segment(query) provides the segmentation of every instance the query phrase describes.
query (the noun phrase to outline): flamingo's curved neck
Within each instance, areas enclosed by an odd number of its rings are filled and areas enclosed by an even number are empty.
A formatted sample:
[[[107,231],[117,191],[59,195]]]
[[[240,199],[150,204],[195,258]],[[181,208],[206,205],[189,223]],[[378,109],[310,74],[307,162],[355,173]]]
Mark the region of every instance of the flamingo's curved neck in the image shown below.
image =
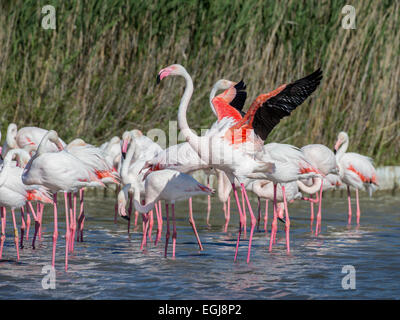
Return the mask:
[[[122,163],[121,170],[121,176],[124,181],[125,176],[126,178],[127,176],[129,171],[129,167],[135,151],[136,147],[136,142],[134,137],[132,137],[130,144],[128,148],[126,156]]]
[[[54,131],[48,131],[44,137],[42,139],[37,149],[35,156],[38,156],[46,152],[46,149],[45,149],[48,142],[49,141],[55,144],[60,151],[64,149],[57,135]]]
[[[348,148],[349,143],[350,142],[346,139],[337,151],[335,157],[336,155],[336,159],[339,160],[346,152]]]
[[[210,93],[209,100],[210,106],[212,111],[216,117],[218,117],[213,104],[212,101],[216,94],[219,88],[217,85],[214,85]]]
[[[252,187],[253,192],[258,196],[262,198],[268,198],[271,196],[270,192],[270,188],[267,187],[267,186],[270,182],[264,183],[268,180],[257,180],[253,182]]]
[[[147,204],[142,205],[140,199],[140,191],[137,185],[136,184],[132,184],[131,187],[133,190],[133,195],[134,193],[133,200],[136,211],[140,212],[141,213],[147,213],[152,210],[156,201],[152,201]]]
[[[322,185],[322,179],[320,178],[313,178],[313,184],[310,186],[305,185],[301,180],[297,180],[297,184],[301,191],[310,194],[314,194],[319,191]]]
[[[0,188],[7,180],[8,174],[10,166],[12,161],[16,156],[21,154],[22,150],[18,149],[11,149],[7,154],[4,159],[2,169],[0,173]]]
[[[193,93],[193,82],[189,74],[185,70],[180,74],[185,78],[186,82],[185,90],[181,100],[178,112],[178,124],[181,131],[184,137],[197,152],[199,148],[199,137],[190,129],[188,124],[186,115],[188,107],[191,97]]]
[[[6,140],[8,147],[8,149],[13,149],[17,148],[16,136],[16,132],[11,131],[9,126],[7,131]]]

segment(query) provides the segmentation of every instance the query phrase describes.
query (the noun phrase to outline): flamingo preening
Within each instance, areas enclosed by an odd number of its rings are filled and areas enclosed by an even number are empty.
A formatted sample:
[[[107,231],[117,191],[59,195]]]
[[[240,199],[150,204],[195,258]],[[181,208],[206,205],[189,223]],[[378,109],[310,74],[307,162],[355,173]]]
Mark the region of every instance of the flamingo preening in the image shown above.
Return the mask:
[[[320,232],[321,224],[322,198],[322,193],[324,190],[324,184],[327,185],[327,176],[332,175],[337,175],[339,171],[334,154],[329,148],[321,144],[312,144],[301,147],[301,151],[305,158],[324,176],[312,178],[308,181],[299,181],[298,183],[300,190],[311,195],[316,193],[316,199],[309,198],[305,198],[305,200],[309,200],[311,204],[311,228],[313,223],[314,217],[313,203],[318,202],[318,209],[315,236]]]
[[[24,127],[18,130],[17,125],[13,123],[8,125],[7,131],[6,140],[3,146],[3,150],[2,150],[4,157],[10,149],[20,148],[23,149],[29,147],[31,151],[35,151],[43,138],[48,131],[44,129],[36,127]],[[47,143],[45,147],[47,152],[53,152],[57,151],[57,147],[51,143]],[[66,146],[65,142],[59,139],[60,143],[64,148]]]
[[[138,183],[133,183],[125,186],[130,189],[134,197],[134,204],[136,210],[145,215],[154,208],[158,201],[162,200],[166,200],[166,208],[167,228],[165,250],[165,256],[167,256],[167,251],[170,234],[169,213],[168,204],[171,204],[172,210],[173,232],[172,236],[173,250],[172,256],[175,257],[176,236],[177,238],[175,215],[175,201],[185,200],[197,195],[205,195],[212,194],[214,191],[207,187],[201,184],[189,175],[173,170],[166,169],[164,170],[154,171],[147,176],[145,180],[145,197],[143,205],[141,204],[140,197],[140,189]],[[145,228],[143,234],[142,248],[146,237],[147,225],[147,221],[145,221]],[[124,215],[123,205],[122,204],[120,213]]]
[[[346,132],[340,132],[336,143],[334,147],[337,163],[339,167],[339,174],[342,181],[347,185],[348,201],[348,224],[351,224],[352,213],[351,204],[351,199],[350,186],[356,189],[356,201],[357,209],[356,214],[357,224],[359,224],[361,212],[360,210],[358,189],[364,189],[369,193],[369,197],[377,189],[378,183],[376,175],[376,171],[373,165],[373,162],[371,158],[355,153],[346,153],[349,143],[349,138]]]
[[[178,125],[184,136],[191,146],[208,165],[226,172],[232,186],[241,219],[235,256],[236,260],[243,219],[242,210],[234,183],[235,178],[240,182],[243,177],[272,180],[275,167],[274,162],[266,162],[255,158],[256,153],[261,151],[263,143],[272,129],[278,124],[281,118],[287,116],[311,94],[317,87],[322,77],[322,72],[318,70],[312,74],[289,85],[283,85],[269,94],[262,94],[256,99],[243,118],[239,111],[229,106],[229,102],[223,98],[225,93],[214,98],[212,102],[219,119],[204,136],[198,137],[189,127],[186,117],[187,110],[193,91],[193,81],[183,66],[175,64],[160,71],[157,77],[158,82],[169,75],[182,76],[186,79],[186,87],[178,111]],[[251,244],[256,221],[249,202],[243,183],[241,183],[242,191],[244,193],[251,217],[251,227],[247,262],[250,261]],[[225,116],[229,109],[229,117]]]
[[[57,134],[54,130],[50,130],[43,138],[36,152],[25,167],[22,177],[23,183],[29,185],[43,185],[53,193],[54,213],[53,252],[52,265],[55,266],[55,260],[56,242],[58,237],[57,216],[57,192],[64,192],[65,207],[66,227],[65,267],[66,271],[68,267],[68,253],[72,245],[71,238],[71,234],[76,230],[75,221],[71,221],[72,229],[70,229],[69,219],[72,219],[76,214],[72,213],[72,206],[71,193],[74,192],[74,207],[76,203],[76,192],[85,187],[90,186],[105,186],[97,175],[94,169],[86,164],[63,148]],[[45,152],[48,141],[53,143],[58,147],[59,152]],[[70,218],[68,216],[68,203],[69,201],[70,214]],[[67,200],[67,192],[68,194],[68,201]]]

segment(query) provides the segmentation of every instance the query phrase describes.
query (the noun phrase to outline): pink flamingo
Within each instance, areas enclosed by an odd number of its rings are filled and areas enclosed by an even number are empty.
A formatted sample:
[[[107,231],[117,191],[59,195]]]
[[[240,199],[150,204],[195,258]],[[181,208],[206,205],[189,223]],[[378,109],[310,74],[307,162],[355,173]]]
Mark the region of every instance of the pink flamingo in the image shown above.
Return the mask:
[[[17,254],[17,260],[19,260],[19,248],[18,244],[19,240],[15,216],[15,208],[22,208],[28,203],[29,204],[36,221],[38,221],[38,217],[36,215],[31,203],[29,201],[40,201],[44,203],[52,203],[52,201],[49,197],[48,191],[42,186],[27,186],[22,183],[21,176],[24,170],[12,163],[13,158],[19,155],[21,157],[25,156],[29,158],[29,155],[23,149],[13,149],[8,152],[4,160],[1,172],[0,173],[0,199],[1,215],[2,229],[0,251],[0,258],[1,260],[5,238],[6,216],[6,207],[10,207],[12,215],[14,230],[14,238]],[[23,238],[22,227],[21,227],[21,235]],[[22,247],[22,237],[21,239],[21,249]]]
[[[35,154],[29,161],[23,172],[22,179],[23,183],[29,185],[43,185],[53,193],[54,213],[53,252],[52,265],[55,266],[55,258],[56,242],[58,237],[57,216],[57,192],[64,191],[66,225],[65,271],[68,267],[68,255],[71,237],[68,213],[68,203],[72,211],[71,193],[74,192],[74,203],[76,203],[76,191],[87,186],[104,186],[91,167],[88,166],[76,157],[64,149],[58,137],[57,132],[50,130],[43,138]],[[59,152],[45,152],[48,141],[54,143],[58,148]],[[67,192],[69,197],[67,202]]]
[[[125,186],[132,189],[132,192],[134,196],[134,203],[136,210],[143,214],[146,214],[153,209],[156,203],[161,200],[166,200],[166,206],[167,228],[165,250],[165,256],[167,256],[167,251],[170,234],[169,215],[168,204],[171,204],[172,210],[173,232],[172,237],[173,249],[172,256],[175,257],[176,237],[177,237],[175,215],[175,202],[188,199],[197,195],[206,195],[214,193],[214,191],[207,187],[201,184],[189,175],[173,170],[166,169],[164,170],[156,171],[149,174],[145,180],[145,200],[143,205],[140,204],[140,193],[139,186],[135,183]],[[146,225],[144,232],[143,240],[146,238],[146,233],[147,227]],[[121,205],[121,215],[126,215],[123,208]],[[142,246],[143,248],[144,241],[142,241]],[[147,224],[145,217],[145,225]]]
[[[350,187],[356,188],[356,199],[357,209],[356,213],[357,221],[357,225],[359,225],[361,212],[360,211],[358,189],[365,189],[369,194],[370,197],[377,188],[378,184],[376,176],[376,171],[373,165],[373,162],[371,158],[355,153],[346,153],[349,143],[349,138],[346,132],[340,132],[334,148],[336,154],[336,158],[339,168],[340,179],[347,185],[348,201],[348,224],[351,224],[352,211],[351,208],[351,200]]]
[[[271,130],[279,123],[280,119],[286,116],[306,99],[317,87],[322,77],[319,70],[307,77],[288,85],[283,85],[271,93],[259,96],[252,105],[244,117],[223,98],[227,93],[218,96],[213,99],[213,104],[218,115],[218,122],[212,126],[204,136],[198,137],[189,127],[186,117],[188,105],[193,92],[193,81],[183,66],[176,64],[161,70],[157,77],[158,82],[169,75],[179,75],[184,77],[186,81],[186,87],[178,110],[178,124],[184,136],[191,146],[199,155],[201,159],[211,166],[225,172],[231,182],[239,212],[241,218],[235,256],[236,259],[243,219],[242,211],[234,183],[235,178],[239,180],[243,177],[272,180],[270,175],[274,173],[275,167],[273,163],[254,159],[255,154],[261,151],[263,143]],[[251,228],[247,261],[249,263],[253,232],[256,221],[249,202],[243,183],[241,184],[251,216]],[[229,109],[229,117],[225,116]]]

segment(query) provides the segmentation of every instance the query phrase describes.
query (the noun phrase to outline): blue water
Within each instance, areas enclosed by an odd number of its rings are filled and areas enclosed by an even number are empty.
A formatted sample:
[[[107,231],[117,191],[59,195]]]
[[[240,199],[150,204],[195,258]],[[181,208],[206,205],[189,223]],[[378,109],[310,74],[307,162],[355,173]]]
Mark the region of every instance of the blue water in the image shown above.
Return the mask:
[[[205,226],[206,203],[204,199],[194,199],[194,214],[204,250],[200,253],[187,217],[188,202],[177,203],[177,242],[175,259],[163,257],[165,228],[166,224],[164,220],[162,242],[157,245],[149,244],[145,252],[140,252],[141,227],[127,236],[127,221],[119,218],[117,225],[113,223],[114,203],[113,198],[92,194],[86,197],[85,243],[75,243],[75,252],[70,256],[68,273],[64,271],[65,234],[63,209],[60,209],[56,264],[56,289],[42,289],[42,267],[51,263],[52,235],[52,207],[46,208],[43,223],[43,239],[34,251],[28,243],[22,251],[20,260],[17,264],[10,216],[8,212],[7,235],[0,267],[0,299],[378,299],[391,299],[400,297],[400,221],[399,198],[382,194],[369,198],[364,195],[361,199],[361,227],[347,226],[347,199],[337,193],[325,197],[323,204],[322,233],[316,237],[310,231],[309,204],[302,202],[294,203],[289,206],[291,218],[291,254],[287,255],[285,246],[284,227],[279,221],[277,243],[270,254],[267,249],[268,235],[258,231],[254,236],[251,263],[246,263],[248,239],[241,241],[238,262],[233,262],[238,226],[237,212],[233,209],[231,222],[226,235],[221,229],[224,219],[221,205],[215,198],[212,205],[211,228]],[[343,290],[342,285],[342,267],[349,264],[355,267],[356,290]],[[152,232],[155,239],[156,221]],[[253,198],[253,211],[257,208]],[[34,234],[32,224],[30,237]]]

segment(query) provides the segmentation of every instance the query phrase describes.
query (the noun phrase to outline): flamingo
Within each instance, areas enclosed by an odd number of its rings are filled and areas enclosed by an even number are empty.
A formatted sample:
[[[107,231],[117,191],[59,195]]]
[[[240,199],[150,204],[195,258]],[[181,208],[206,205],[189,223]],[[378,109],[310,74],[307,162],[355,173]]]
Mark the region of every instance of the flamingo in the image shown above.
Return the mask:
[[[48,131],[44,129],[36,127],[24,127],[18,130],[17,126],[14,122],[8,125],[7,131],[6,140],[3,146],[3,153],[5,156],[9,149],[32,147],[34,148],[29,150],[36,150],[41,141],[44,136]],[[50,143],[46,144],[46,152],[57,152],[57,147]],[[66,146],[65,142],[59,139],[60,143],[64,148]]]
[[[302,147],[301,150],[307,160],[322,173],[323,177],[317,177],[309,181],[303,181],[298,183],[300,190],[311,195],[316,193],[316,199],[303,198],[305,200],[309,200],[311,204],[311,228],[313,223],[314,217],[313,203],[317,201],[319,205],[318,208],[317,219],[315,235],[316,235],[320,232],[321,224],[322,197],[322,193],[324,190],[324,185],[329,185],[329,181],[326,177],[331,174],[337,175],[339,171],[334,153],[327,147],[321,144],[311,144]]]
[[[287,205],[285,192],[285,188],[287,187],[286,183],[297,181],[301,179],[306,179],[318,176],[322,173],[312,165],[304,156],[300,149],[294,146],[288,144],[271,143],[264,145],[263,152],[258,155],[264,161],[274,161],[276,168],[275,172],[270,180],[272,181],[275,189],[277,188],[277,183],[280,183],[282,189],[284,206],[285,208],[287,219],[285,219],[285,227],[287,243],[287,252],[290,252],[289,240],[290,226],[289,215],[287,211]],[[277,229],[277,201],[274,199],[274,212],[269,249],[271,252],[273,242],[275,241]]]
[[[80,160],[94,171],[99,179],[105,184],[119,184],[120,177],[117,171],[106,161],[107,154],[101,149],[87,143],[79,138],[70,142],[65,149],[71,154]],[[83,227],[85,218],[84,211],[84,190],[83,188],[79,190],[80,198],[80,213],[78,219],[78,228],[77,241],[83,241]],[[73,252],[76,228],[76,219],[75,200],[77,196],[75,193],[74,198],[74,215],[71,219],[71,252]]]
[[[276,170],[273,162],[266,162],[253,158],[257,152],[261,151],[263,143],[269,133],[279,122],[281,118],[287,116],[311,94],[317,87],[322,77],[322,72],[318,70],[312,74],[289,85],[283,85],[269,94],[262,94],[254,102],[243,118],[239,111],[229,106],[229,102],[223,97],[228,96],[225,92],[212,100],[215,110],[218,115],[218,122],[212,126],[206,135],[199,137],[189,128],[186,117],[187,110],[193,91],[193,83],[190,76],[183,66],[175,64],[161,70],[156,78],[158,82],[168,76],[183,76],[186,81],[185,91],[182,97],[178,112],[178,121],[179,127],[186,139],[199,155],[201,159],[209,165],[225,172],[231,182],[239,212],[241,218],[235,256],[236,259],[242,225],[243,215],[234,183],[235,178],[240,181],[240,177],[246,177],[271,180],[271,175]],[[243,183],[241,184],[251,216],[251,228],[247,259],[249,263],[253,232],[256,221],[249,202]],[[229,117],[225,116],[229,111]]]
[[[378,182],[376,176],[376,171],[373,165],[373,161],[371,158],[355,153],[346,153],[349,143],[349,138],[347,132],[340,132],[336,143],[334,147],[336,158],[339,168],[340,179],[347,185],[348,201],[348,223],[350,226],[352,215],[350,186],[356,189],[356,196],[357,212],[356,210],[357,225],[359,225],[361,212],[360,210],[358,190],[363,189],[369,193],[369,197],[378,188]]]
[[[29,161],[24,170],[22,177],[23,183],[29,185],[43,185],[53,193],[54,213],[53,250],[52,266],[54,267],[55,263],[55,258],[56,242],[58,237],[57,216],[57,192],[64,191],[66,226],[65,270],[67,271],[68,267],[68,260],[69,244],[71,240],[70,228],[68,214],[68,210],[67,193],[69,193],[69,206],[72,211],[71,192],[74,192],[74,201],[76,204],[76,191],[87,186],[104,186],[91,167],[87,165],[63,148],[56,131],[50,130],[43,138],[35,154]],[[54,143],[58,147],[59,152],[45,152],[48,142]]]
[[[28,201],[40,201],[44,203],[53,203],[46,188],[39,186],[27,186],[22,183],[21,177],[23,169],[12,163],[13,158],[18,156],[21,158],[29,159],[27,152],[21,149],[12,149],[7,154],[4,159],[3,165],[0,174],[0,201],[1,213],[2,229],[0,251],[0,258],[1,260],[5,238],[6,216],[6,207],[10,207],[12,215],[14,230],[14,238],[17,254],[17,262],[19,259],[19,248],[18,244],[19,240],[15,216],[15,208],[23,208]],[[37,220],[32,204],[29,202],[32,212]],[[21,249],[23,235],[21,225]]]
[[[148,169],[145,176],[151,172],[156,170],[160,170],[168,168],[180,171],[180,172],[190,174],[200,169],[205,172],[207,179],[207,187],[210,186],[209,178],[211,174],[215,174],[214,170],[210,169],[209,167],[199,156],[193,149],[188,142],[174,145],[162,151],[155,157],[146,163],[142,170]],[[219,79],[213,86],[210,95],[210,106],[212,111],[216,114],[212,99],[214,98],[217,91],[232,88],[232,89],[228,98],[231,106],[236,108],[240,113],[247,95],[245,89],[246,87],[242,80],[238,83],[223,79]],[[225,179],[218,183],[221,192],[218,193],[220,199],[224,204],[224,213],[227,220],[225,224],[227,229],[230,213],[226,211],[226,203],[229,197],[231,187],[222,184],[227,181]],[[208,196],[207,214],[206,223],[210,227],[209,218],[210,220],[211,205],[210,196]],[[195,229],[193,215],[191,211],[191,199],[189,199],[189,221]],[[224,173],[220,172],[217,176],[223,179]],[[226,191],[222,191],[223,187]]]
[[[214,194],[213,190],[201,184],[189,175],[174,170],[166,169],[150,173],[145,180],[145,200],[143,205],[140,204],[140,190],[137,183],[129,184],[124,187],[134,194],[134,201],[135,209],[141,213],[146,214],[153,209],[156,203],[160,200],[166,200],[166,207],[167,227],[165,249],[165,258],[167,255],[167,249],[170,236],[169,213],[168,204],[171,204],[172,210],[173,231],[172,238],[173,249],[172,253],[172,257],[175,258],[176,237],[177,237],[175,216],[175,201],[185,200],[197,195],[203,195]],[[126,215],[125,210],[123,205],[119,206],[121,215]],[[144,240],[145,238],[146,230],[144,232]]]

